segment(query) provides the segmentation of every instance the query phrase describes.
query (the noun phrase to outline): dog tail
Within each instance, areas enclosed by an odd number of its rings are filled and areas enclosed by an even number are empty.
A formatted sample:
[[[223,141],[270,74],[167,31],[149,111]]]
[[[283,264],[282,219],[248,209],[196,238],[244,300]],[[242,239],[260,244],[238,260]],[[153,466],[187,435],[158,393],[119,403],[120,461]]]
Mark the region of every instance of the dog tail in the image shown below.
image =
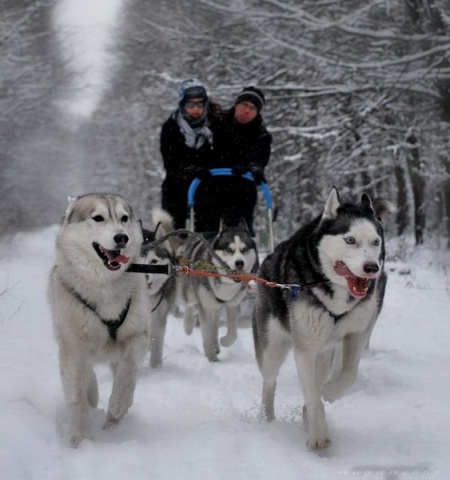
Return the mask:
[[[152,220],[155,228],[159,223],[163,229],[166,233],[171,232],[174,228],[174,222],[172,216],[166,211],[161,208],[155,207],[152,211]]]
[[[155,234],[156,238],[161,238],[162,236],[174,231],[174,224],[173,217],[165,210],[156,206],[152,211],[152,220],[156,230]],[[183,244],[183,240],[176,236],[171,236],[167,241],[166,246],[170,248],[175,255],[179,255]]]

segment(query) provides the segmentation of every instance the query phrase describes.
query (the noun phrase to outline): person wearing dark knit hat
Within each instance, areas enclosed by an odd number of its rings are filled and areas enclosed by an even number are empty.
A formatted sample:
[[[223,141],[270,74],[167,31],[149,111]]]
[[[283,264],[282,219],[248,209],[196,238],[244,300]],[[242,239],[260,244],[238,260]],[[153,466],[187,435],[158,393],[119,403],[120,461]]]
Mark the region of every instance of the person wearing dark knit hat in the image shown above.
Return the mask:
[[[258,115],[264,107],[265,103],[265,98],[263,92],[259,89],[255,87],[251,86],[243,89],[241,93],[237,97],[235,101],[235,106],[245,102],[250,102],[256,107]]]
[[[162,208],[170,213],[174,220],[175,229],[185,228],[186,219],[188,215],[187,194],[190,184],[195,177],[207,178],[213,161],[213,134],[210,127],[215,121],[219,121],[220,107],[209,99],[206,87],[197,78],[190,78],[180,83],[178,90],[178,105],[176,109],[164,123],[161,130],[160,141],[160,149],[166,173],[162,186]]]
[[[264,125],[261,112],[265,104],[265,96],[261,90],[253,86],[247,86],[239,93],[235,99],[233,107],[224,113],[221,122],[215,124],[214,133],[215,150],[218,156],[218,167],[226,167],[231,168],[235,176],[231,177],[214,177],[209,183],[208,200],[209,215],[205,215],[205,220],[199,231],[211,231],[218,230],[220,219],[225,218],[228,224],[237,224],[242,217],[246,220],[250,232],[254,235],[253,224],[253,217],[257,199],[257,190],[256,185],[266,181],[264,171],[270,159],[272,137]],[[241,177],[246,172],[252,173],[255,183]]]

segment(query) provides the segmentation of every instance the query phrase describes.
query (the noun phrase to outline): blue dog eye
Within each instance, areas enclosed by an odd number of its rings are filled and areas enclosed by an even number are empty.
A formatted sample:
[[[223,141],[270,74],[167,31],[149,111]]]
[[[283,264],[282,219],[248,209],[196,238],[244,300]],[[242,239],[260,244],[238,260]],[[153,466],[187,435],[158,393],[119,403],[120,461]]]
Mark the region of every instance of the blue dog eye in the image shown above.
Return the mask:
[[[349,244],[355,244],[355,238],[353,237],[346,237],[345,240],[346,243]]]

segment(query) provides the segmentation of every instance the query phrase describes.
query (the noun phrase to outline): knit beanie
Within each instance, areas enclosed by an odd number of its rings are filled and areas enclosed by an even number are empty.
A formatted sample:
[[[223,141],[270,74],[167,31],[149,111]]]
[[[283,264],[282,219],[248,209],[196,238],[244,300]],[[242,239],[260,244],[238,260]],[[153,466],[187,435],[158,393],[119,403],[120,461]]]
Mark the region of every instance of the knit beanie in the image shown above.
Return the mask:
[[[180,83],[178,90],[178,99],[181,106],[190,99],[196,98],[207,99],[207,92],[205,86],[198,80],[194,78],[190,78]]]
[[[260,89],[250,86],[243,89],[241,93],[236,97],[235,105],[236,105],[245,101],[249,101],[255,105],[259,113],[262,109],[265,104],[265,98],[263,93]]]

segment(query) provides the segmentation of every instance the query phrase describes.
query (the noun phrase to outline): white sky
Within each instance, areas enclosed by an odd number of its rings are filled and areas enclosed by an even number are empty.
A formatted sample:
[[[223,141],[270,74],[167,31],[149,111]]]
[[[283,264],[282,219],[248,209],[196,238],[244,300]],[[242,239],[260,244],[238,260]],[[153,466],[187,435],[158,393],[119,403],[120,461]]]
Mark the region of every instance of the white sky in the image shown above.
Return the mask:
[[[112,44],[114,36],[114,28],[119,15],[122,0],[60,0],[54,11],[54,21],[57,31],[63,57],[67,64],[67,68],[74,71],[76,75],[69,88],[69,94],[60,102],[72,114],[82,116],[89,116],[94,111],[102,93],[107,77],[107,70],[113,59],[111,55],[107,53],[107,47]]]

